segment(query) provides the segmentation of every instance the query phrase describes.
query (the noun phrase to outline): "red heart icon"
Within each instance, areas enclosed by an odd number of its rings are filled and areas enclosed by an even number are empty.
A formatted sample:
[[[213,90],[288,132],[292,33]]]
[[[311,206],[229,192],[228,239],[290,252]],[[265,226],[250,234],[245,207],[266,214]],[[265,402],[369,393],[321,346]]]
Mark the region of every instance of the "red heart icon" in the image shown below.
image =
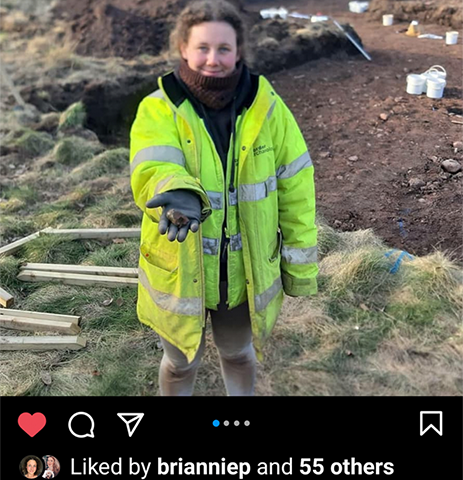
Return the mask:
[[[46,418],[43,414],[38,412],[33,415],[29,413],[25,412],[18,417],[18,423],[21,429],[25,431],[29,436],[34,437],[37,433],[43,429],[46,423]]]

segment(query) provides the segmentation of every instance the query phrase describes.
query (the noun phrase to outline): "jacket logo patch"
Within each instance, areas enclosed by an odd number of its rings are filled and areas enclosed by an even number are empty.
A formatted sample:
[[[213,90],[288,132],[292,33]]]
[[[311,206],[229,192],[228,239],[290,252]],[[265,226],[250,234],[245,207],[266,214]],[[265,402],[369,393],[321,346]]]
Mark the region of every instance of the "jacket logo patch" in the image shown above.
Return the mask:
[[[262,154],[273,151],[274,150],[274,146],[268,147],[264,144],[265,145],[260,145],[258,146],[253,149],[253,153],[255,157]]]

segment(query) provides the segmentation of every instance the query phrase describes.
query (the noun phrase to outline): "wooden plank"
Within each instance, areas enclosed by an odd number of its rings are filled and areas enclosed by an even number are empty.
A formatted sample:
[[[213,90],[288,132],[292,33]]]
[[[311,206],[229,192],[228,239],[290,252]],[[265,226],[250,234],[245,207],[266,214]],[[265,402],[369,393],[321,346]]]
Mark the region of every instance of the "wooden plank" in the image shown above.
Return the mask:
[[[134,278],[109,276],[89,275],[74,274],[55,272],[41,272],[33,270],[23,270],[18,274],[17,278],[24,281],[36,281],[53,282],[53,281],[71,285],[94,286],[118,287],[131,286],[138,286],[138,279]]]
[[[4,336],[0,336],[0,351],[15,350],[41,350],[64,349],[77,350],[86,346],[86,339],[80,336],[20,336],[14,337]]]
[[[6,315],[0,315],[0,327],[17,330],[34,331],[55,331],[60,333],[74,335],[78,334],[81,330],[75,323],[71,322],[56,321],[39,319],[18,317]]]
[[[18,317],[57,321],[71,322],[77,325],[80,324],[81,316],[67,315],[55,314],[43,312],[26,311],[13,309],[0,309],[0,315],[6,315]]]
[[[76,273],[94,275],[116,276],[138,278],[138,268],[107,267],[105,266],[90,266],[76,265],[54,264],[32,263],[26,263],[19,269],[24,270],[49,271],[50,272]]]
[[[14,305],[14,297],[6,291],[0,287],[0,304],[5,307],[8,308]]]
[[[5,256],[11,255],[21,248],[24,244],[39,237],[41,234],[46,233],[52,228],[48,227],[40,231],[34,233],[28,236],[0,248],[0,257]]]
[[[71,238],[82,239],[100,239],[123,238],[139,238],[141,234],[141,228],[109,228],[107,229],[51,229],[47,230],[46,234],[63,234],[71,236]]]

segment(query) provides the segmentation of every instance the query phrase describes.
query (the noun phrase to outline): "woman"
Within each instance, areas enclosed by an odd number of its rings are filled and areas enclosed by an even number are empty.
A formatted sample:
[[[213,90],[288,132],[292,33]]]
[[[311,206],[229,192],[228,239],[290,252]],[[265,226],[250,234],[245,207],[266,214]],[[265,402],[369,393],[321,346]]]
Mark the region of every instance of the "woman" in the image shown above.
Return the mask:
[[[49,456],[43,458],[46,459],[46,463],[47,467],[45,471],[44,470],[43,478],[49,479],[57,476],[60,470],[60,465],[58,460],[54,456],[48,455]]]
[[[23,461],[22,472],[24,476],[29,479],[33,479],[37,478],[40,474],[42,469],[42,465],[40,459],[34,456],[27,456]]]
[[[158,80],[159,88],[141,102],[131,132],[131,183],[135,201],[143,212],[137,312],[140,320],[161,335],[164,352],[159,375],[161,395],[192,395],[197,370],[204,350],[206,316],[210,312],[213,337],[219,353],[222,371],[228,395],[253,395],[256,374],[256,353],[261,360],[261,350],[277,319],[285,293],[292,296],[307,296],[317,292],[315,201],[312,163],[303,137],[292,114],[265,78],[250,73],[245,63],[245,46],[243,21],[233,6],[226,2],[209,0],[189,4],[181,13],[171,37],[171,46],[180,56],[178,67]]]

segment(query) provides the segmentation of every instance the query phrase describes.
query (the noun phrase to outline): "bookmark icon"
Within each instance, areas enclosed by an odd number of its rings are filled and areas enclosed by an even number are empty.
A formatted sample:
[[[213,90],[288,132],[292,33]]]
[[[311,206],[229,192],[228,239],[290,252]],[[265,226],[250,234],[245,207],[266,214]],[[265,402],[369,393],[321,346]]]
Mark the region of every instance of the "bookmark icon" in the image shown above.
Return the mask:
[[[144,413],[118,413],[117,415],[123,420],[126,425],[129,437],[132,437],[133,434],[137,428],[142,419],[144,415]]]
[[[420,411],[420,436],[423,436],[428,430],[433,429],[438,435],[443,436],[443,411]]]

